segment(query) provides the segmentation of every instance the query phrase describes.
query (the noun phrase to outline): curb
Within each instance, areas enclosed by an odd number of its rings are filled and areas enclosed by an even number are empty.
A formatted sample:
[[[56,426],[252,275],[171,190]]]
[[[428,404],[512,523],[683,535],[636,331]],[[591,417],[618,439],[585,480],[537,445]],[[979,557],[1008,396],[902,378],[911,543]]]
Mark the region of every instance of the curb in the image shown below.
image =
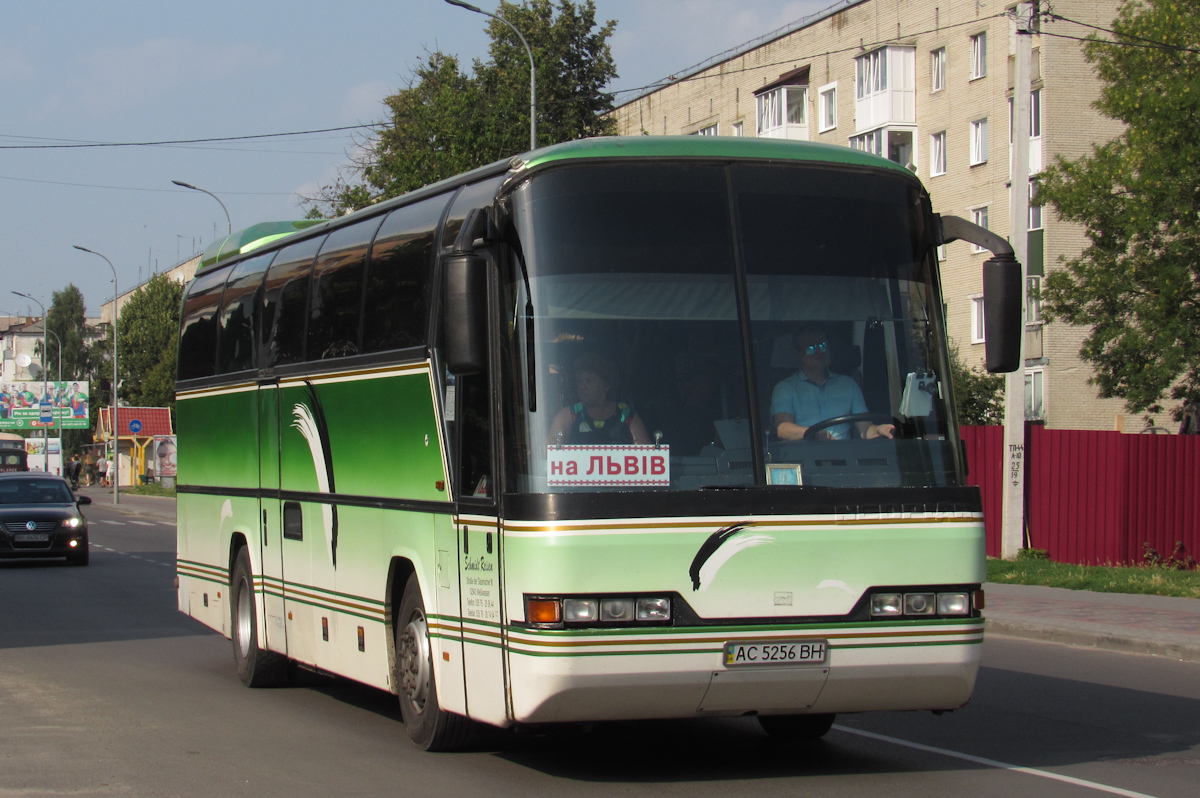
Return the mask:
[[[1077,628],[1071,629],[1018,621],[987,618],[985,624],[986,633],[992,635],[1050,642],[1077,647],[1093,648],[1123,653],[1131,653],[1162,657],[1183,661],[1200,662],[1200,644],[1163,641],[1089,631]]]

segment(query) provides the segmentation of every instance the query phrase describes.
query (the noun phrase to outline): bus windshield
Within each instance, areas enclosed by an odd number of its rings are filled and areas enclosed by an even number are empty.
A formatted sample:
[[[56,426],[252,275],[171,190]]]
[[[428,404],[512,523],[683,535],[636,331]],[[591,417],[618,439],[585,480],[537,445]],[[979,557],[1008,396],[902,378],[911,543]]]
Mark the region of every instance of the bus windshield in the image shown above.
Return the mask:
[[[918,183],[895,173],[822,165],[681,162],[572,165],[533,174],[500,201],[512,254],[505,280],[504,366],[508,491],[523,493],[630,490],[669,490],[782,485],[841,487],[952,486],[962,484],[931,231],[932,216]]]

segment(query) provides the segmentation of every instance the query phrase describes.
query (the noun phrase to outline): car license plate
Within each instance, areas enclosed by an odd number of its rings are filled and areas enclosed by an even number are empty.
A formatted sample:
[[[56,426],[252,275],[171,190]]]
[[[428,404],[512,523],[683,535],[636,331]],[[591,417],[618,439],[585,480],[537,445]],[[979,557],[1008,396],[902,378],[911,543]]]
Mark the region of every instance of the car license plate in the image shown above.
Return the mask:
[[[15,542],[23,542],[27,543],[32,542],[49,542],[49,535],[44,533],[33,533],[31,534],[18,534],[14,536]]]
[[[728,642],[724,644],[724,663],[726,667],[759,666],[799,666],[825,664],[829,645],[826,640],[804,639],[806,640],[769,640]]]

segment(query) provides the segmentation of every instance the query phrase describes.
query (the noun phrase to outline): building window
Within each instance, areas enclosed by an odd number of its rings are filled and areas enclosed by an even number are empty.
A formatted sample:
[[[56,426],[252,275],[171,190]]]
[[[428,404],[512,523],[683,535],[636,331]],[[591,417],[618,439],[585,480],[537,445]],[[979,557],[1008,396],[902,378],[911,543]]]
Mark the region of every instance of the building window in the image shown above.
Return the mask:
[[[987,54],[986,31],[970,37],[970,48],[971,68],[970,79],[973,80],[986,76],[987,72]]]
[[[984,229],[988,229],[989,210],[988,206],[979,207],[971,209],[971,221]],[[972,253],[978,253],[987,252],[985,248],[972,243],[971,248]]]
[[[1026,281],[1026,324],[1039,324],[1043,322],[1042,312],[1041,289],[1041,276],[1027,276]]]
[[[988,139],[987,134],[988,122],[985,118],[971,122],[970,127],[970,165],[974,166],[988,162]]]
[[[974,344],[985,343],[984,304],[984,299],[982,295],[970,296],[971,306],[971,342]]]
[[[744,137],[744,122],[740,121],[732,123],[732,131],[731,135],[735,137]]]
[[[1030,231],[1043,229],[1043,207],[1034,205],[1037,195],[1037,181],[1031,180],[1029,186],[1029,198],[1030,203],[1029,210],[1029,223],[1028,228]]]
[[[1025,372],[1025,420],[1030,421],[1041,421],[1045,420],[1044,403],[1044,369],[1033,369]]]
[[[945,88],[946,84],[946,49],[943,47],[931,52],[931,74],[932,78],[931,87],[931,92],[938,92]]]
[[[835,84],[819,88],[819,130],[823,132],[837,128],[837,89]]]
[[[850,147],[854,149],[882,156],[883,152],[884,130],[871,131],[871,132],[850,138]]]
[[[713,124],[702,128],[689,135],[708,136],[718,136],[718,123]]]
[[[765,92],[756,96],[757,108],[757,135],[781,138],[791,138],[786,134],[789,129],[807,125],[807,86],[785,86]],[[806,139],[807,135],[797,136]]]
[[[930,135],[930,176],[943,175],[946,171],[946,131]]]
[[[856,99],[862,99],[886,91],[888,87],[887,80],[887,49],[883,48],[856,58]]]
[[[1038,140],[1041,136],[1041,89],[1031,91],[1030,100],[1030,112],[1031,116],[1030,129],[1030,137]]]

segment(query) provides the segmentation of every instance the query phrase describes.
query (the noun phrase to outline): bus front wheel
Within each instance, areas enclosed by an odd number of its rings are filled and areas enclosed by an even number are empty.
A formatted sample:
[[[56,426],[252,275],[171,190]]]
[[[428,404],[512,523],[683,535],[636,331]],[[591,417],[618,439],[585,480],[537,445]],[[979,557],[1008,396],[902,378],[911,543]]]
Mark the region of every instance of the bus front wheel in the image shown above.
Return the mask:
[[[232,573],[229,591],[233,653],[239,677],[247,687],[264,687],[277,686],[286,682],[288,663],[286,656],[262,648],[258,639],[257,609],[254,595],[252,570],[247,550],[243,547],[238,552]]]
[[[836,714],[810,714],[808,715],[768,715],[758,716],[758,721],[766,733],[772,737],[780,739],[798,741],[815,740],[825,735],[831,728],[835,718]]]
[[[395,628],[396,673],[395,677],[402,717],[411,738],[419,748],[429,751],[458,751],[469,743],[471,723],[468,718],[441,709],[438,702],[428,624],[417,578],[414,574],[409,578],[405,587]]]

